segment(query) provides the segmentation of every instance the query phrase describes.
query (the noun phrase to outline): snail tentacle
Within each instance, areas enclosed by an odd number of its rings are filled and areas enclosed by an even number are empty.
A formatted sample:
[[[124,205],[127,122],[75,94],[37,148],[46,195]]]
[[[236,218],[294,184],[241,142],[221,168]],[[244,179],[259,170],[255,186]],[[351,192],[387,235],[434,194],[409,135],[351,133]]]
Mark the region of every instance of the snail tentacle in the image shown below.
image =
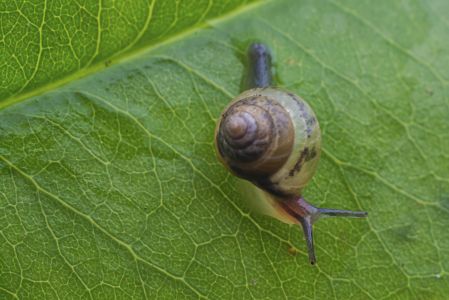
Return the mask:
[[[313,224],[319,219],[323,217],[352,217],[359,218],[367,216],[367,212],[361,211],[342,210],[336,209],[318,208],[306,201],[302,196],[298,198],[282,202],[285,210],[288,213],[296,219],[302,227],[307,246],[308,252],[309,260],[312,265],[316,263],[316,258],[313,239]]]

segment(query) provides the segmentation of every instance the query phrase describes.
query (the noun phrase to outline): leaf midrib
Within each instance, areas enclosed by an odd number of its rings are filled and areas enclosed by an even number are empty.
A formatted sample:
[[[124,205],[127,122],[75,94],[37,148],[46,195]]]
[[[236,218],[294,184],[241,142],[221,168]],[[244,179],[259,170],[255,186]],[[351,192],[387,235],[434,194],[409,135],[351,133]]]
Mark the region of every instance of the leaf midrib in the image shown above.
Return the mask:
[[[80,69],[58,80],[51,81],[25,93],[13,95],[0,101],[0,111],[8,107],[22,102],[32,97],[41,95],[73,82],[111,67],[113,65],[121,64],[134,59],[144,54],[166,45],[171,44],[188,37],[211,24],[219,24],[224,22],[246,12],[253,10],[263,5],[269,4],[272,0],[257,0],[249,4],[243,5],[220,16],[192,26],[185,30],[183,30],[164,40],[151,44],[137,48],[134,50],[120,49],[114,54],[96,63],[85,68]],[[114,61],[107,66],[105,66],[105,62]]]

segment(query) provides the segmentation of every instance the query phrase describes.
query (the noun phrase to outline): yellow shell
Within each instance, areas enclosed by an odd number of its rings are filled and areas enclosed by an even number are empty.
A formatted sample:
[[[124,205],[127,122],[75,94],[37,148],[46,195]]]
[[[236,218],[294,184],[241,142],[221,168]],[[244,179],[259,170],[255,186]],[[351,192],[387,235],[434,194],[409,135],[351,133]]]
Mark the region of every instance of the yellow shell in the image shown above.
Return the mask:
[[[256,88],[245,91],[234,99],[224,111],[216,129],[216,146],[218,155],[223,164],[237,176],[249,180],[262,189],[273,195],[285,199],[291,196],[300,196],[302,188],[307,184],[314,174],[320,157],[321,137],[319,125],[316,117],[310,106],[303,99],[285,90],[270,87],[266,88]]]

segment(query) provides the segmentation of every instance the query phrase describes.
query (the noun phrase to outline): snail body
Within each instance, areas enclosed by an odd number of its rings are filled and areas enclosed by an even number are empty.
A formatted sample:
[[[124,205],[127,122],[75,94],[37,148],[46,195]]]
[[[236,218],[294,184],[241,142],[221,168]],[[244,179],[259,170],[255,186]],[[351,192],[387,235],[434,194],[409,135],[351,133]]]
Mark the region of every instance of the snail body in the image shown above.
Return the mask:
[[[334,216],[365,217],[367,212],[318,208],[307,202],[302,196],[302,191],[316,171],[320,155],[321,143],[320,127],[315,114],[309,104],[297,95],[279,88],[272,87],[271,77],[271,54],[265,45],[257,43],[251,45],[248,52],[249,67],[247,84],[249,89],[241,93],[225,108],[217,125],[215,133],[215,143],[219,160],[235,175],[249,181],[255,185],[262,191],[258,201],[263,201],[262,205],[271,209],[270,215],[274,216],[284,222],[300,224],[303,228],[308,250],[309,260],[313,265],[316,261],[313,242],[312,224],[322,216]]]

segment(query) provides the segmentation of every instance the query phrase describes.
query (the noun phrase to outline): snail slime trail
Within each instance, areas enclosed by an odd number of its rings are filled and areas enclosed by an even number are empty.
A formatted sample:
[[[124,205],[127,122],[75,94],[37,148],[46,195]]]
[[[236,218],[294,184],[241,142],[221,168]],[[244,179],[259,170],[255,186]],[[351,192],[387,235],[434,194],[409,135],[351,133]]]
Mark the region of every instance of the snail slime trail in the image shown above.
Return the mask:
[[[292,223],[301,225],[305,239],[310,263],[315,265],[316,261],[313,238],[313,224],[322,217],[338,216],[359,218],[367,216],[367,212],[334,209],[318,208],[306,201],[302,195],[302,189],[309,183],[317,168],[321,149],[321,132],[317,118],[309,104],[300,97],[288,91],[273,87],[272,77],[271,52],[267,46],[261,43],[253,43],[248,50],[247,89],[230,102],[222,113],[215,131],[215,145],[218,158],[227,169],[235,175],[248,181],[257,186],[257,201],[266,209],[265,213],[287,223]]]

